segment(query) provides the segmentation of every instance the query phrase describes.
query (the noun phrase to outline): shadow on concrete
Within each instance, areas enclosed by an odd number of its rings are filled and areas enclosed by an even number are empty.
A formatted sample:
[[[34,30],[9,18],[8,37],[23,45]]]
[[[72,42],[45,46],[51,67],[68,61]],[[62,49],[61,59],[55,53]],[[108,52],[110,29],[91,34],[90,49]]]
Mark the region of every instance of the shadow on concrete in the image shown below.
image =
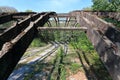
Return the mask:
[[[94,64],[90,63],[92,62],[90,61],[88,56],[86,55],[89,54],[82,51],[82,52],[77,51],[77,54],[79,58],[80,62],[82,65],[85,72],[86,76],[88,79],[89,80],[112,80],[107,70],[104,66],[101,60],[100,59],[96,59]]]

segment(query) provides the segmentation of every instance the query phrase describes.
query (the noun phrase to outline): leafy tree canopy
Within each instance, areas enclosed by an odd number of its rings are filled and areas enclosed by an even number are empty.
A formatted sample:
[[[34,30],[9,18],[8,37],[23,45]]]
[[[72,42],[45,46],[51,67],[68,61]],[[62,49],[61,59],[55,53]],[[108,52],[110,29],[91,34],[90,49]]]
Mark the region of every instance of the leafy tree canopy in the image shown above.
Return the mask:
[[[12,7],[4,6],[0,6],[0,13],[3,12],[18,12],[17,9],[16,9]]]
[[[34,12],[32,10],[28,9],[24,12]]]
[[[94,11],[120,11],[120,0],[92,0],[93,4],[93,5],[92,7]]]
[[[92,7],[87,7],[83,8],[83,10],[88,11],[92,11]]]

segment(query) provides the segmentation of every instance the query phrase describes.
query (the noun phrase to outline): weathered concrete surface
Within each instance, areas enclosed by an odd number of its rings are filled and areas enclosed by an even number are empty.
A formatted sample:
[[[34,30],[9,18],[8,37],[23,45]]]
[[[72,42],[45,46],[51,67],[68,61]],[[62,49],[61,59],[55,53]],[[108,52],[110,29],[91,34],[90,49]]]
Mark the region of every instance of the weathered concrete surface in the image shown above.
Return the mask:
[[[86,11],[82,10],[84,11],[78,10],[70,12],[72,13],[79,12],[83,12],[88,13],[93,15],[97,15],[99,17],[107,17],[120,21],[120,12],[116,12],[104,11]]]
[[[99,55],[101,59],[105,65],[113,79],[114,80],[120,80],[120,40],[119,35],[120,37],[120,33],[119,31],[115,29],[113,25],[109,24],[106,22],[102,20],[96,16],[90,14],[85,12],[75,12],[71,14],[74,15],[78,15],[76,16],[78,20],[77,22],[79,22],[82,26],[86,26],[87,28],[87,35],[90,41],[91,41]]]
[[[103,17],[107,17],[120,21],[120,12],[91,12],[91,14],[98,15],[96,16]]]

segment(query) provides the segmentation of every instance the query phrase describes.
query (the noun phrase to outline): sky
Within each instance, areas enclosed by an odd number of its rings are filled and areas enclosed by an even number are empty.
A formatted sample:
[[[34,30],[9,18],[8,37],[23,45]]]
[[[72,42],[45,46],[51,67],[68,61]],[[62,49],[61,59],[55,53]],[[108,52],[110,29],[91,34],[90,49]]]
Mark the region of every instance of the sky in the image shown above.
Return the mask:
[[[54,11],[60,13],[64,13],[62,12],[66,13],[74,10],[81,10],[86,7],[90,7],[92,4],[92,0],[0,0],[0,6],[8,6],[16,8],[18,11],[23,12],[27,10],[31,10],[36,12],[49,11]]]

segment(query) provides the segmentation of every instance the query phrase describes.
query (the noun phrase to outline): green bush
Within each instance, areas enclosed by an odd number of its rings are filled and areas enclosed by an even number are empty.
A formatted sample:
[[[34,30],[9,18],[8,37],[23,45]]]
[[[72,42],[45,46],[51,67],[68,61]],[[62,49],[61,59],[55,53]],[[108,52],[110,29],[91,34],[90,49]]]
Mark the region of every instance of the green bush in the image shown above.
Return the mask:
[[[32,42],[30,46],[31,47],[41,47],[46,45],[46,43],[42,42],[41,39],[37,38],[35,38]]]
[[[85,33],[83,32],[77,33],[78,36],[75,37],[77,38],[75,38],[71,41],[71,45],[72,44],[74,48],[80,49],[85,52],[90,52],[94,50],[94,48],[88,39]]]
[[[114,19],[110,18],[103,18],[103,20],[104,20],[111,23],[117,27],[118,28],[120,28],[120,22]]]

